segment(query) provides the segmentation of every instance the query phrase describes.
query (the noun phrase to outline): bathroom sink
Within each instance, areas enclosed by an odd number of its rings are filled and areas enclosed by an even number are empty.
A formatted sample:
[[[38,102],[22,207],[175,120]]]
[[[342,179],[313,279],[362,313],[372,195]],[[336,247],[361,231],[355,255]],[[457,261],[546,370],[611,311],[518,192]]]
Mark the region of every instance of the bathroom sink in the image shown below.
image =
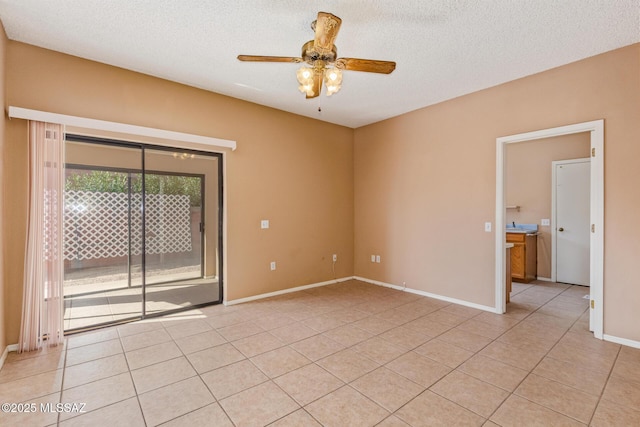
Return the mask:
[[[516,224],[516,227],[512,227],[510,226],[506,227],[505,231],[511,233],[536,234],[538,230],[538,228],[537,224]]]

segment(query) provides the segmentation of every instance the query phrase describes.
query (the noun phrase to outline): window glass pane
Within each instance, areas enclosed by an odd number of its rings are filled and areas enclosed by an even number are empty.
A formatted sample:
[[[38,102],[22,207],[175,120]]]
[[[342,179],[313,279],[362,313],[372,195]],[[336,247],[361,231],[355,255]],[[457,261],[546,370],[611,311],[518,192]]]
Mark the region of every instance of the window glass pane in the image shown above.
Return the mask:
[[[64,260],[65,330],[72,330],[141,316],[142,305],[141,256],[141,203],[140,188],[142,153],[140,149],[124,147],[91,144],[67,141],[65,146],[66,166],[64,225]]]

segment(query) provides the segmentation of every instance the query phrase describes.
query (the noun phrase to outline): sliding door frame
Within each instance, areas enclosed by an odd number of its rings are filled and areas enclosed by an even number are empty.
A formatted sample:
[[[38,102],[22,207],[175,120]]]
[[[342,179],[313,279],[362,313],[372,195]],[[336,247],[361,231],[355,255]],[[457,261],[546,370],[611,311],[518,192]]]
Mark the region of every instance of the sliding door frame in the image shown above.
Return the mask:
[[[191,154],[207,157],[217,158],[217,180],[218,184],[217,217],[217,239],[216,243],[218,254],[217,270],[218,284],[218,299],[210,302],[201,303],[151,314],[146,314],[146,244],[145,240],[146,220],[146,215],[141,215],[142,241],[141,259],[142,301],[141,316],[122,320],[102,323],[91,326],[74,329],[65,332],[65,334],[81,332],[90,329],[94,329],[148,318],[157,317],[165,315],[223,303],[225,294],[224,255],[224,222],[225,218],[223,170],[224,162],[223,153],[197,150],[185,148],[158,145],[74,134],[65,134],[65,141],[108,146],[113,146],[136,149],[140,150],[141,157],[140,170],[125,168],[100,167],[101,170],[109,170],[119,172],[139,172],[141,176],[141,208],[145,213],[145,173],[168,175],[175,175],[201,177],[201,220],[205,225],[200,234],[201,242],[201,277],[204,277],[205,267],[204,246],[204,235],[207,225],[205,219],[205,195],[204,191],[205,185],[204,175],[200,174],[180,173],[156,171],[145,171],[145,150],[164,151]],[[79,169],[83,168],[90,169],[90,166],[72,164],[73,168]]]

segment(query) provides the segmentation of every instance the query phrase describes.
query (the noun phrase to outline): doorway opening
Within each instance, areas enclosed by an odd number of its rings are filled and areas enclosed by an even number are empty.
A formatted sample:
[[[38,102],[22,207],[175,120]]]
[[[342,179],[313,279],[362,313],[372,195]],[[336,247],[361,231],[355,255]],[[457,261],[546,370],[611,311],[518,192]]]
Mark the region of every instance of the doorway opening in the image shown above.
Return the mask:
[[[220,154],[178,149],[67,134],[65,145],[66,180],[65,185],[64,237],[65,271],[64,291],[65,301],[65,332],[73,332],[222,302],[222,175]]]
[[[603,148],[604,142],[604,124],[603,120],[594,121],[547,129],[497,138],[496,163],[496,209],[495,284],[495,311],[503,314],[506,310],[505,269],[506,265],[505,236],[506,211],[505,182],[505,153],[507,145],[511,144],[585,132],[589,132],[590,144],[590,199],[589,203],[590,241],[589,267],[590,285],[590,328],[596,338],[603,339],[603,284],[604,200],[603,196],[604,178]]]

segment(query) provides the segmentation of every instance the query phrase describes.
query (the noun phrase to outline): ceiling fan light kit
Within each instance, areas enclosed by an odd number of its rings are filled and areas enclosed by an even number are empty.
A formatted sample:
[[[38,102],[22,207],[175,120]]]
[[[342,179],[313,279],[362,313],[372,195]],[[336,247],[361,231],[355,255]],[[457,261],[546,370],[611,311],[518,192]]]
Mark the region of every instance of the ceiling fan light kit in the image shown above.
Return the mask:
[[[326,93],[328,97],[337,92],[341,89],[342,77],[342,71],[335,68],[316,68],[312,69],[308,67],[302,67],[296,72],[297,79],[300,84],[298,88],[301,92],[306,94],[308,98],[313,97],[315,93],[318,79],[322,79],[326,88]]]
[[[342,81],[342,71],[338,69],[332,68],[327,68],[324,73],[324,80],[327,91],[327,96],[331,96],[332,94],[337,92],[340,90]]]
[[[312,22],[311,27],[315,33],[315,38],[302,46],[302,57],[279,57],[269,56],[239,55],[238,59],[242,61],[261,62],[289,62],[296,63],[305,62],[312,67],[304,66],[297,70],[296,75],[299,85],[298,89],[305,94],[307,99],[319,96],[324,81],[327,97],[341,90],[342,80],[342,70],[369,72],[387,74],[391,73],[395,68],[395,62],[352,58],[337,58],[337,50],[334,43],[342,22],[339,17],[325,12],[319,12],[316,21]]]
[[[296,72],[297,79],[300,84],[298,88],[302,93],[309,95],[313,93],[313,70],[307,67],[302,67]]]

